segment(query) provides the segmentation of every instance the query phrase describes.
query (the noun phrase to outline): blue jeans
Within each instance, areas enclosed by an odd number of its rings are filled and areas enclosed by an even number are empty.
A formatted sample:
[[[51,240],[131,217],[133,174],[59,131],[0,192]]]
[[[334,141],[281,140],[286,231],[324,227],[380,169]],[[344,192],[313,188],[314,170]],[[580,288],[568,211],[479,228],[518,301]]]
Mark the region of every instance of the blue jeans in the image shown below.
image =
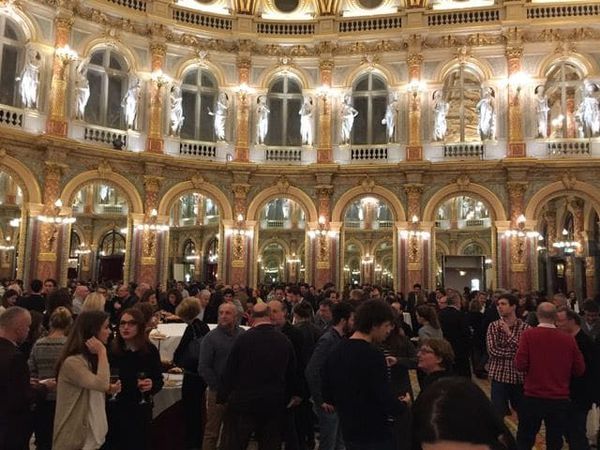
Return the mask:
[[[339,425],[339,418],[337,413],[327,413],[322,410],[319,405],[314,404],[313,408],[318,418],[320,434],[319,435],[319,450],[346,450],[342,437]]]
[[[517,435],[517,448],[520,450],[531,450],[533,447],[543,420],[546,427],[546,450],[561,450],[563,443],[563,435],[565,434],[570,405],[569,400],[535,398],[525,396],[519,412],[519,419]]]
[[[494,407],[501,417],[503,417],[510,414],[509,404],[518,414],[520,411],[520,407],[523,400],[523,385],[506,383],[493,380],[491,382],[491,401]]]

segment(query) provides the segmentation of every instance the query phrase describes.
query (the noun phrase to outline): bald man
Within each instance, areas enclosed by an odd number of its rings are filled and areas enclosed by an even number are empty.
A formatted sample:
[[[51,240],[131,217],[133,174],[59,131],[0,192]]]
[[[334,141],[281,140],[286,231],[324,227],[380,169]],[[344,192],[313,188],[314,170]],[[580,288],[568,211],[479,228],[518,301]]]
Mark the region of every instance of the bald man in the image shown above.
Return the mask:
[[[532,449],[543,420],[546,428],[546,449],[551,450],[558,450],[562,449],[568,414],[571,377],[580,377],[585,371],[584,359],[573,336],[558,330],[555,325],[557,318],[556,306],[548,302],[543,302],[537,307],[538,326],[523,331],[515,358],[515,367],[524,374],[524,397],[519,413],[519,422],[517,436],[518,449]]]
[[[267,304],[259,303],[252,308],[253,327],[238,337],[232,347],[223,376],[222,382],[216,401],[221,404],[228,403],[224,419],[222,445],[222,450],[245,450],[250,434],[255,431],[259,449],[265,450],[280,450],[286,407],[290,401],[289,394],[295,376],[296,362],[292,344],[271,322],[271,310]]]
[[[31,406],[34,396],[34,392],[30,385],[30,376],[26,356],[18,350],[18,346],[24,342],[28,334],[31,323],[31,315],[26,309],[16,306],[8,309],[0,316],[0,400],[0,449],[7,450],[23,450],[26,446],[31,429]]]

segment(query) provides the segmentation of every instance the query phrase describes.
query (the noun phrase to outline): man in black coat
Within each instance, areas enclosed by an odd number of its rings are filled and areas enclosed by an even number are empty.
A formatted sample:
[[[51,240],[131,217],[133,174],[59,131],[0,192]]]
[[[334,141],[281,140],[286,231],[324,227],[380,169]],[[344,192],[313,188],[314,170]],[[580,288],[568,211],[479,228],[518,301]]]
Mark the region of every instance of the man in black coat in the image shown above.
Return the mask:
[[[444,338],[450,343],[455,354],[455,360],[453,370],[456,375],[471,378],[471,371],[469,358],[471,345],[470,340],[471,339],[467,316],[460,310],[461,304],[460,296],[455,292],[450,292],[447,296],[448,306],[439,311],[439,320],[442,330]]]
[[[26,340],[31,323],[31,315],[26,309],[16,306],[6,310],[0,317],[0,450],[22,450],[27,447],[27,442],[31,432],[31,406],[35,397],[35,393],[30,384],[30,376],[26,357],[18,350],[17,346]]]
[[[20,306],[30,311],[36,311],[43,314],[46,308],[46,301],[42,293],[43,285],[42,281],[38,279],[33,279],[30,285],[31,291],[29,296],[20,297],[17,301],[17,306]]]
[[[289,340],[271,323],[269,306],[263,303],[254,306],[252,314],[253,322],[252,328],[238,337],[232,347],[223,376],[222,384],[217,396],[217,403],[222,404],[227,403],[223,427],[222,450],[242,450],[246,448],[251,433],[255,432],[259,448],[265,450],[279,450],[281,446],[283,428],[285,424],[285,408],[299,402],[299,398],[291,398],[292,387],[296,378],[296,364],[294,350]]]

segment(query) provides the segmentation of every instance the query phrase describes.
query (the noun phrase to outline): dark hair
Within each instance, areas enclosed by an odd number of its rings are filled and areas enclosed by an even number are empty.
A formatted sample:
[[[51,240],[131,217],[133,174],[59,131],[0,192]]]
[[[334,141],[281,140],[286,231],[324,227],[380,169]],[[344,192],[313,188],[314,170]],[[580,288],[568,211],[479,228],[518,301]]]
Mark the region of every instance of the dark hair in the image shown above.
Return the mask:
[[[416,282],[413,286],[413,289],[419,288],[419,289],[421,288],[421,284],[417,283]]]
[[[443,441],[466,442],[473,444],[486,445],[492,450],[511,450],[516,449],[516,444],[508,429],[482,390],[469,380],[457,377],[442,378],[431,385],[418,396],[413,408],[413,429],[415,444],[413,448],[420,449],[423,443],[433,443]]]
[[[420,345],[421,347],[425,346],[430,347],[433,352],[437,357],[441,358],[441,366],[447,370],[450,370],[452,367],[455,359],[455,355],[453,349],[451,345],[446,339],[440,338],[425,338],[420,340]]]
[[[437,314],[435,308],[426,304],[422,304],[416,307],[416,313],[428,322],[430,326],[431,326],[435,329],[440,329],[440,326]]]
[[[355,329],[360,332],[365,333],[370,333],[373,328],[387,322],[393,323],[394,318],[391,306],[381,300],[367,300],[359,306],[356,312],[355,323]]]
[[[169,297],[172,295],[174,295],[176,299],[175,302],[175,306],[179,305],[183,299],[180,291],[176,289],[170,289],[167,293],[167,302],[169,301]]]
[[[137,326],[137,333],[134,339],[133,345],[135,349],[143,353],[148,352],[148,345],[151,345],[145,332],[146,327],[146,323],[144,315],[141,310],[133,307],[123,310],[119,318],[119,322],[125,314],[130,315]],[[117,355],[122,355],[125,349],[125,343],[119,331],[113,341],[113,352]]]
[[[11,296],[16,296],[18,297],[19,295],[17,291],[13,289],[9,289],[4,292],[4,293],[2,297],[2,301],[1,303],[3,307],[8,308],[15,305],[10,305],[8,302],[8,298],[13,297]]]
[[[43,285],[42,281],[38,279],[35,279],[31,281],[30,285],[32,292],[37,293],[41,291],[43,287]]]
[[[313,311],[312,306],[308,303],[304,301],[297,304],[293,307],[293,314],[297,316],[302,319],[311,319],[313,316]]]
[[[301,295],[300,289],[298,286],[294,285],[288,287],[288,293],[292,294],[293,295]]]
[[[226,295],[231,295],[233,296],[235,294],[233,290],[234,289],[229,288],[225,288],[222,293],[223,297]]]
[[[53,283],[51,284],[55,287],[59,286],[58,285],[58,284],[56,280],[52,278],[48,278],[44,280],[44,285],[47,282]]]
[[[87,340],[98,335],[103,325],[108,318],[108,314],[102,311],[91,311],[83,311],[77,318],[69,334],[60,357],[59,357],[56,368],[57,377],[64,360],[70,356],[81,354],[90,364],[93,372],[96,373],[98,361],[97,355],[92,354],[88,349],[86,345]]]
[[[145,303],[149,302],[149,298],[153,295],[157,296],[157,295],[156,291],[152,289],[147,289],[149,290],[144,291],[140,299],[140,303]]]
[[[331,320],[332,325],[337,325],[343,320],[349,320],[351,316],[355,311],[354,307],[351,303],[345,302],[340,302],[331,306],[332,318],[332,322]]]
[[[319,302],[319,307],[322,306],[329,307],[330,309],[332,308],[334,304],[329,298],[325,298]]]
[[[600,311],[600,307],[597,302],[596,302],[592,299],[588,299],[583,302],[583,310],[584,312],[595,313],[599,313]]]
[[[145,302],[138,302],[132,307],[141,311],[144,317],[146,325],[149,323],[153,316],[156,311],[155,307],[150,304],[151,303]]]
[[[502,299],[503,299],[507,300],[510,306],[518,306],[518,300],[516,296],[512,294],[507,293],[503,293],[498,297],[498,301]]]
[[[48,294],[46,302],[46,306],[47,314],[50,315],[59,307],[65,307],[71,310],[72,308],[72,298],[67,288],[62,288],[57,290],[53,291]]]

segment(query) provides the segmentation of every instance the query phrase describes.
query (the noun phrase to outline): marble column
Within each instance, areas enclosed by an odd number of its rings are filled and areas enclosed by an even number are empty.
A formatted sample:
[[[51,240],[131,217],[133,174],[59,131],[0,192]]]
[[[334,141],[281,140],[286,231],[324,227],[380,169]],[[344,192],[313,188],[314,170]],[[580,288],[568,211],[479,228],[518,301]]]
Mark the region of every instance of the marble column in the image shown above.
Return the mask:
[[[505,52],[507,60],[509,81],[508,88],[508,145],[507,158],[521,158],[526,157],[526,145],[523,138],[522,119],[522,111],[520,98],[521,88],[518,76],[521,71],[521,64],[523,49],[520,32],[516,30],[510,33],[509,40]]]
[[[248,285],[250,265],[254,263],[252,247],[254,240],[254,229],[246,216],[247,212],[247,198],[250,187],[249,184],[240,182],[232,184],[232,191],[234,195],[234,221],[226,226],[225,241],[225,248],[227,253],[226,282],[230,284],[236,283]]]
[[[166,44],[158,42],[152,42],[150,45],[152,78],[150,82],[150,106],[149,111],[148,134],[146,145],[146,152],[162,154],[164,151],[164,143],[163,132],[164,124],[163,120],[164,88],[167,84],[167,79],[162,73],[166,52]]]
[[[533,244],[537,248],[537,241],[533,242],[531,237],[518,235],[510,237],[510,286],[502,286],[505,288],[515,288],[522,292],[530,291],[531,287],[530,272],[530,267],[533,262],[531,256],[531,249]],[[527,187],[527,182],[520,182],[510,181],[506,184],[509,196],[510,209],[511,229],[517,229],[524,228],[526,223],[519,222],[519,216],[523,215],[524,207],[524,197]]]
[[[319,114],[317,159],[317,163],[330,163],[333,161],[332,138],[331,140],[332,130],[331,101],[329,97],[329,91],[332,81],[332,72],[334,67],[334,63],[332,59],[327,58],[321,60],[319,65],[321,86],[323,90],[319,96]]]
[[[249,162],[249,121],[250,99],[248,93],[248,87],[251,64],[251,59],[250,55],[238,54],[237,64],[239,87],[237,97],[236,120],[235,160],[239,162]]]
[[[423,148],[421,138],[421,100],[419,90],[409,92],[409,109],[408,132],[408,144],[406,148],[406,161],[421,161],[423,158]],[[419,52],[410,53],[407,58],[409,75],[409,83],[416,84],[415,89],[421,79],[421,72],[423,57],[419,50]]]
[[[410,234],[406,239],[408,255],[407,262],[407,289],[410,289],[416,283],[423,284],[425,279],[424,266],[424,255],[428,248],[428,241],[421,236]],[[419,183],[409,183],[404,186],[407,198],[408,228],[412,231],[423,231],[420,229],[421,199],[423,191],[423,185]],[[417,217],[417,221],[413,222],[413,217]]]
[[[163,247],[163,235],[167,231],[162,231],[159,227],[169,218],[159,217],[155,214],[159,203],[159,194],[163,178],[155,175],[144,175],[144,188],[145,192],[144,207],[145,212],[144,219],[144,226],[136,230],[141,236],[141,254],[139,270],[136,281],[148,283],[153,286],[158,281],[159,261],[161,260],[160,253],[169,250]]]

